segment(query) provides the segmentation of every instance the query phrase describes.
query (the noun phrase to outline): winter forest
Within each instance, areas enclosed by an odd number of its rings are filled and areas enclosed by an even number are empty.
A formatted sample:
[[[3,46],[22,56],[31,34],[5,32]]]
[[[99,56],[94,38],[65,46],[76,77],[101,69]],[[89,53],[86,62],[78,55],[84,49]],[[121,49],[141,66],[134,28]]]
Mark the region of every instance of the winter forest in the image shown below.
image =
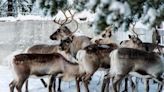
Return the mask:
[[[75,92],[164,92],[164,0],[0,0],[0,76],[0,92]]]

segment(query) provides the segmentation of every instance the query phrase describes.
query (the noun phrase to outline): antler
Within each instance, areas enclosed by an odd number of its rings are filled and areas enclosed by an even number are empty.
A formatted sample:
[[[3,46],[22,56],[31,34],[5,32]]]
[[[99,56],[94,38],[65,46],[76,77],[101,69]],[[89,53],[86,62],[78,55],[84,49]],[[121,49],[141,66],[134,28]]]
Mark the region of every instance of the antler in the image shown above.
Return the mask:
[[[136,24],[136,22],[133,22],[132,24],[133,28],[132,26],[132,31],[138,38],[138,34],[134,31],[134,28]]]
[[[136,24],[136,22],[133,22],[132,24],[133,28],[132,26],[132,31],[138,38],[140,34],[141,35],[145,35],[141,33],[139,34],[136,32],[135,32],[134,28]]]
[[[62,9],[61,11],[64,15],[66,19],[65,20],[64,19],[62,23],[62,20],[60,23],[60,17],[58,21],[57,21],[55,17],[54,22],[62,26],[63,25],[67,24],[71,22],[72,22],[74,16],[69,9],[68,11],[71,15],[71,19],[72,20],[68,21],[69,17],[67,17],[65,11],[64,13]]]
[[[73,35],[78,29],[78,23],[76,19],[75,21],[74,17],[72,20],[74,20],[76,24],[76,28],[69,36]],[[72,16],[71,12],[70,13]],[[73,17],[75,14],[74,12],[74,14]]]

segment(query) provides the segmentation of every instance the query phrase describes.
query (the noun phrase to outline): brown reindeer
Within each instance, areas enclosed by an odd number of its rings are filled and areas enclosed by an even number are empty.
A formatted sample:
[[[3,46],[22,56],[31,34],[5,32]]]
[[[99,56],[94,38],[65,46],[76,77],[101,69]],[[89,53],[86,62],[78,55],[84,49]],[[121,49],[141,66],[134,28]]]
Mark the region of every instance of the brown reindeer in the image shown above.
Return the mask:
[[[82,65],[76,64],[78,63],[73,63],[64,58],[61,54],[57,53],[45,54],[31,54],[27,53],[29,54],[20,54],[16,55],[11,63],[15,76],[14,80],[9,84],[10,90],[10,92],[14,92],[14,88],[16,87],[17,91],[20,92],[21,92],[22,85],[23,85],[25,81],[29,78],[29,76],[33,75],[38,76],[43,76],[47,75],[50,76],[54,76],[52,77],[51,77],[49,85],[52,86],[53,81],[54,77],[58,76],[64,80],[66,80],[74,78],[76,79],[77,87],[77,92],[80,92],[79,81],[80,77],[79,76],[83,74],[85,72],[81,66]],[[51,87],[49,87],[49,92],[52,92]],[[84,84],[86,84],[85,81]],[[87,85],[84,86],[87,87]]]
[[[110,53],[111,63],[110,62],[111,66],[110,72],[106,79],[107,81],[111,76],[113,79],[114,92],[118,92],[118,88],[121,80],[131,72],[136,72],[142,75],[149,75],[150,77],[151,78],[155,80],[163,85],[164,82],[161,76],[164,71],[164,63],[161,57],[157,54],[153,52],[148,52],[141,50],[130,48],[120,48],[115,50]]]
[[[110,62],[109,53],[113,50],[119,47],[116,44],[112,43],[109,44],[92,44],[85,47],[85,48],[78,51],[76,57],[81,65],[83,65],[84,68],[86,72],[86,74],[82,76],[82,78],[85,82],[85,80],[90,80],[91,77],[97,69],[101,67],[102,68],[110,68]],[[71,44],[72,40],[70,39],[65,39],[67,40],[63,40],[61,43],[61,45],[60,45],[63,50],[65,50],[69,51],[70,48],[72,43]]]
[[[131,40],[125,40],[120,42],[120,45],[123,47],[133,48],[143,50],[149,52],[154,52],[154,51],[160,54],[161,54],[161,52],[163,48],[163,46],[157,44],[151,43],[142,42],[138,37],[139,36],[135,33],[137,36],[133,35],[129,35],[129,39]],[[149,81],[150,80],[146,80],[147,82],[145,86],[147,87],[145,88],[148,92],[149,88],[149,85],[147,84]]]
[[[53,45],[41,44],[37,44],[39,45],[35,45],[31,47],[26,50],[26,53],[32,53],[45,54],[51,53],[58,52],[60,48],[59,45]],[[42,78],[41,81],[44,85],[46,88],[47,86],[47,84],[46,83]],[[28,79],[26,82],[26,92],[28,92]],[[58,91],[62,90],[60,88],[61,79],[59,79],[59,84]]]
[[[45,54],[57,52],[62,54],[63,55],[64,53],[64,57],[68,59],[69,60],[71,60],[67,58],[70,58],[71,55],[68,55],[68,53],[65,53],[59,50],[60,47],[57,45],[53,45],[41,44],[37,44],[39,45],[35,45],[29,48],[28,48],[26,52],[31,53]],[[60,25],[60,26],[53,35],[49,37],[53,40],[59,40],[64,39],[62,38],[66,36],[64,35],[68,35],[72,33],[68,27],[66,26],[65,25],[69,23],[73,20],[73,15],[74,16],[70,11],[69,9],[69,13],[71,14],[71,18],[72,18],[70,21],[69,19],[63,11],[62,11],[66,19],[62,21],[60,21],[60,18],[58,22],[57,22],[55,18],[54,21],[54,22]],[[60,88],[61,83],[61,79],[59,77],[59,82],[58,91],[61,91],[61,86]],[[41,79],[41,80],[45,87],[47,86],[43,79]],[[28,80],[26,83],[26,91],[28,91]],[[54,35],[57,37],[52,36]]]
[[[68,37],[63,40],[62,40],[60,45],[63,50],[69,50],[69,54],[70,52],[72,56],[75,57],[76,57],[77,52],[81,49],[83,49],[87,46],[91,44],[90,38],[89,38],[85,36],[70,36],[72,37]]]
[[[71,32],[72,31],[68,30],[69,29],[65,26],[66,22],[62,23],[61,24],[59,19],[59,21],[55,20],[53,21],[56,23],[60,25],[61,25],[60,28],[57,29],[50,37],[51,40],[59,40],[72,39],[72,43],[71,45],[72,45],[70,49],[72,56],[73,56],[75,57],[78,50],[84,48],[86,46],[90,45],[91,43],[91,38],[90,38],[86,36],[77,36],[73,34],[77,31],[78,27],[78,22],[74,19],[73,18],[74,15],[69,11],[72,16],[72,20],[70,21],[74,20],[76,22],[77,28],[76,27],[75,31]],[[63,28],[65,29],[62,29]]]

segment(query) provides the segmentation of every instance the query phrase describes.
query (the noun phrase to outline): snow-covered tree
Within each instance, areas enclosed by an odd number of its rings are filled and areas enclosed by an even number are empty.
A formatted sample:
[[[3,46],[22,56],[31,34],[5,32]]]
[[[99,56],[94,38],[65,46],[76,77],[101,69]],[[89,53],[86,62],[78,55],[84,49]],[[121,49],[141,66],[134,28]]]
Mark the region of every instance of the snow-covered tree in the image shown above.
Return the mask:
[[[31,5],[28,0],[14,0],[15,6],[18,13],[21,12],[31,12]]]
[[[119,28],[121,28],[121,30],[126,31],[128,30],[130,24],[135,22],[140,21],[150,28],[154,27],[155,25],[159,25],[164,19],[164,0],[45,0],[41,0],[40,4],[40,8],[42,8],[45,12],[45,14],[50,13],[51,15],[55,15],[56,14],[58,9],[67,9],[71,7],[71,8],[75,8],[77,11],[81,11],[85,9],[87,9],[93,11],[95,14],[95,19],[93,22],[93,28],[97,30],[98,32],[102,30],[104,30],[104,28],[110,25],[112,25],[114,26],[114,30],[116,30]],[[71,1],[73,2],[72,5],[69,5],[69,2]],[[32,2],[35,2],[37,0],[32,0]]]
[[[96,15],[95,20],[93,24],[94,29],[103,30],[106,26],[110,25],[114,25],[115,29],[120,28],[122,28],[122,30],[127,31],[129,27],[130,24],[135,22],[140,21],[142,22],[150,28],[160,24],[162,20],[163,22],[164,20],[164,0],[78,0],[76,4],[81,6],[76,8],[78,8],[78,10],[91,9]]]
[[[32,4],[36,3],[34,2],[39,2],[39,5],[42,10],[43,10],[45,16],[46,15],[52,15],[52,16],[56,14],[59,9],[64,9],[68,8],[68,2],[67,4],[68,0],[41,0],[39,1],[35,0],[31,0]]]
[[[16,16],[20,13],[31,12],[31,5],[29,4],[29,0],[1,0],[0,3],[1,3],[0,6],[0,14],[1,12],[3,16]]]

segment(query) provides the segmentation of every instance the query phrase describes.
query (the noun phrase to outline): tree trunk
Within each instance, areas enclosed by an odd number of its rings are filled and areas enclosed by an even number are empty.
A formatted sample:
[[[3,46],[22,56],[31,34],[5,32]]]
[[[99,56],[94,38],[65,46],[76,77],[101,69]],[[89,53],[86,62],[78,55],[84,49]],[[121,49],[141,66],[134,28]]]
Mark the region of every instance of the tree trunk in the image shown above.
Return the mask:
[[[8,7],[7,16],[13,16],[13,0],[8,0]]]

